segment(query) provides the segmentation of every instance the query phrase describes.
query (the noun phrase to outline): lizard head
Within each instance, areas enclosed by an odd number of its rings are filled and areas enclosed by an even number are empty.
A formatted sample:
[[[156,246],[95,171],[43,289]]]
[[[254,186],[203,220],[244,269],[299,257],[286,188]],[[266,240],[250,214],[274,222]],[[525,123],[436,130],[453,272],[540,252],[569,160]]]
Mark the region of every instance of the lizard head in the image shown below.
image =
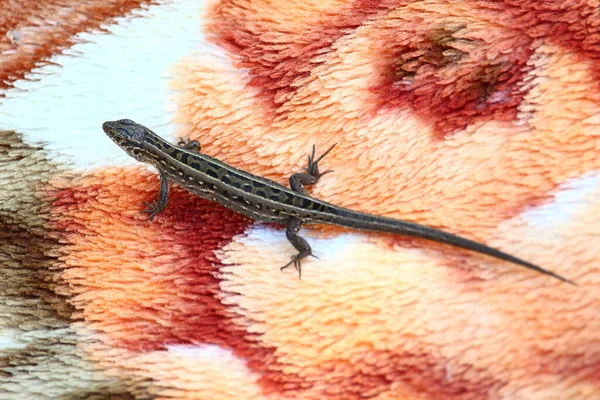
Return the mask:
[[[102,127],[104,131],[113,141],[127,152],[131,156],[141,161],[141,155],[145,138],[151,131],[147,128],[128,119],[123,119],[115,121],[107,121],[103,123]]]

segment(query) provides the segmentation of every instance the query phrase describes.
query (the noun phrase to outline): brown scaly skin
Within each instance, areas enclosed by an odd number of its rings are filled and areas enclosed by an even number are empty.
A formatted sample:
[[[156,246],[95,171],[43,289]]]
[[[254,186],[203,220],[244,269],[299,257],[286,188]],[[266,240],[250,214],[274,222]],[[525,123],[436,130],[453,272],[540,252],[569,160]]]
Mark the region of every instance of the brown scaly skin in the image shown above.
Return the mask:
[[[298,252],[283,269],[293,264],[300,274],[302,259],[313,254],[310,245],[298,233],[303,224],[327,224],[368,231],[383,232],[422,238],[473,251],[523,266],[574,285],[575,283],[555,273],[485,245],[441,230],[410,222],[353,211],[310,197],[303,186],[317,183],[321,176],[331,171],[320,173],[317,163],[336,146],[332,146],[316,160],[314,146],[304,173],[293,174],[290,178],[290,189],[275,182],[235,168],[207,155],[199,153],[200,145],[196,140],[176,146],[164,140],[149,129],[128,119],[103,123],[103,129],[107,135],[130,155],[139,161],[151,164],[158,169],[161,181],[159,197],[142,212],[150,213],[150,219],[165,208],[168,202],[169,182],[174,182],[189,191],[205,199],[217,202],[234,211],[256,220],[287,225],[286,236]]]

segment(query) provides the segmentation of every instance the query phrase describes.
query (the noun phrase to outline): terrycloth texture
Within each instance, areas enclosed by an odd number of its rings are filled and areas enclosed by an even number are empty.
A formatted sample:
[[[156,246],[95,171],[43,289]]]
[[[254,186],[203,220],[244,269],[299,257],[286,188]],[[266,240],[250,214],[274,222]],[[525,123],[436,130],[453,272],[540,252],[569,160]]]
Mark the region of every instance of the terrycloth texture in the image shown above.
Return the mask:
[[[102,41],[110,34],[123,44],[134,27],[168,38],[166,47],[179,45],[180,20],[165,17],[192,4],[183,0],[147,7],[143,1],[55,1],[0,4],[0,86],[0,221],[0,399],[148,399],[600,399],[600,3],[594,0],[552,2],[528,1],[214,1],[189,17],[198,20],[210,45],[170,60],[175,75],[131,84],[162,58],[160,44],[122,49],[103,46],[110,56],[98,57],[85,46],[69,55],[97,72],[86,79],[51,58],[76,43]],[[200,140],[203,151],[235,166],[282,183],[303,167],[313,142],[319,151],[339,143],[322,165],[335,170],[310,189],[311,195],[344,207],[430,225],[486,243],[554,271],[580,284],[577,288],[506,262],[422,240],[322,227],[301,230],[319,258],[304,261],[302,281],[293,270],[278,271],[294,252],[281,227],[259,224],[173,186],[168,208],[152,222],[139,210],[159,192],[156,173],[130,161],[99,129],[104,120],[135,116],[158,105],[143,91],[152,85],[172,87],[174,99],[160,98],[159,109],[173,110],[179,136]],[[84,91],[76,101],[97,105],[71,115],[69,106],[35,114],[39,93],[64,93],[64,88]],[[22,79],[46,62],[62,66],[35,76],[39,83]],[[103,115],[101,106],[128,99],[115,115]],[[163,135],[161,123],[139,120]],[[33,129],[52,125],[59,113],[56,130]],[[124,69],[133,77],[119,81]],[[145,10],[127,18],[137,6]],[[131,28],[116,32],[116,23]],[[18,113],[10,106],[22,100]]]

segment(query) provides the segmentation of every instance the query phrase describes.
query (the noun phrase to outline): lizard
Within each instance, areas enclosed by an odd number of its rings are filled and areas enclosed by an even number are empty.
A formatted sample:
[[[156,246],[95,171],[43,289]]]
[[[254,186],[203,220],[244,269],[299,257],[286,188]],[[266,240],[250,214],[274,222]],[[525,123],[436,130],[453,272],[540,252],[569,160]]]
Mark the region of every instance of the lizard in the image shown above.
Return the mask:
[[[304,172],[292,174],[289,180],[290,188],[273,181],[236,168],[201,152],[201,144],[197,141],[180,141],[178,145],[174,145],[165,140],[148,128],[129,119],[106,121],[102,126],[104,132],[129,155],[138,161],[150,164],[158,170],[160,181],[159,197],[151,203],[144,203],[148,208],[140,212],[148,213],[150,221],[167,206],[171,181],[201,198],[216,202],[251,219],[269,223],[286,225],[286,238],[298,252],[281,270],[294,265],[301,280],[301,261],[308,256],[314,256],[310,244],[298,234],[302,226],[312,224],[329,224],[359,230],[394,234],[420,238],[468,250],[516,264],[574,285],[574,282],[551,271],[486,245],[439,229],[416,223],[355,211],[328,203],[310,196],[304,186],[316,184],[322,176],[333,171],[320,172],[319,163],[334,148],[335,144],[317,158],[313,147]]]

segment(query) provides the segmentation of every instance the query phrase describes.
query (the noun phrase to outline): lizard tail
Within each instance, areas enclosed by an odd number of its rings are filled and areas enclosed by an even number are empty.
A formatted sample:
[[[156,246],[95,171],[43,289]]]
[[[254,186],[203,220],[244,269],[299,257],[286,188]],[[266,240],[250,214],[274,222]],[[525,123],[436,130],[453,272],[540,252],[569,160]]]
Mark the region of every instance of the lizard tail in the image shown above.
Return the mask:
[[[572,285],[577,286],[576,283],[553,272],[521,259],[488,246],[442,230],[422,225],[401,220],[384,217],[375,216],[346,209],[341,210],[337,209],[335,215],[330,215],[330,222],[339,226],[361,230],[383,232],[425,239],[473,251],[499,259],[513,263],[555,278]]]

